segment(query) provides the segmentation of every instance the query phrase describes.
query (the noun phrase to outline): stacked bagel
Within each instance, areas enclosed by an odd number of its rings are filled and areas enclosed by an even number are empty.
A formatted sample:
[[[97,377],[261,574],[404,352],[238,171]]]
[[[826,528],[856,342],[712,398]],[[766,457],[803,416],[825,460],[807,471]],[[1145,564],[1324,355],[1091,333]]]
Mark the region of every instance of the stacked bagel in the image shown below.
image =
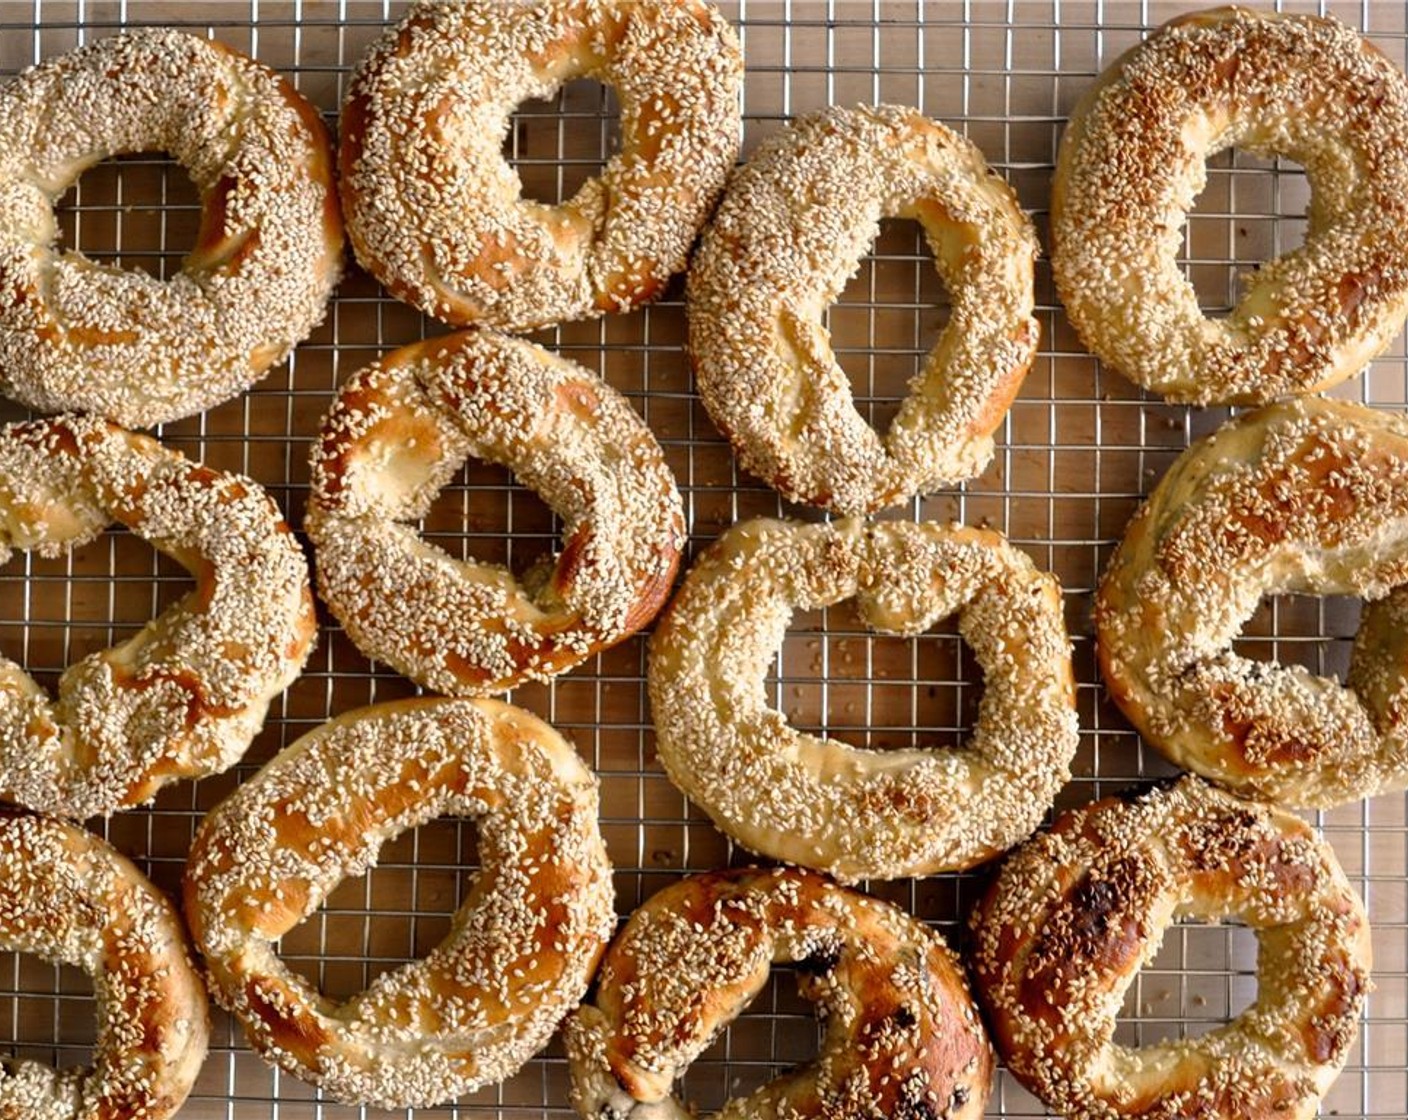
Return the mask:
[[[816,1061],[726,1105],[729,1116],[981,1117],[998,1059],[1049,1105],[1072,1117],[1310,1116],[1348,1058],[1371,981],[1369,919],[1330,846],[1288,811],[1408,788],[1405,736],[1408,421],[1306,394],[1349,376],[1393,340],[1408,308],[1408,80],[1335,20],[1221,10],[1178,19],[1113,65],[1078,106],[1061,151],[1053,202],[1053,269],[1073,322],[1103,360],[1175,400],[1263,404],[1185,452],[1131,522],[1094,599],[1099,663],[1112,696],[1147,741],[1196,774],[1067,812],[1035,836],[1070,777],[1079,740],[1075,677],[1060,584],[996,530],[875,516],[979,476],[1037,350],[1034,226],[974,144],[913,109],[890,105],[824,109],[775,132],[739,168],[741,52],[729,23],[704,0],[431,3],[417,3],[365,56],[344,101],[336,160],[317,115],[283,80],[227,48],[170,31],[119,35],[27,72],[0,99],[0,259],[15,298],[0,313],[0,385],[32,408],[74,410],[0,431],[0,544],[48,556],[85,544],[115,520],[191,571],[197,587],[130,640],[67,669],[56,702],[17,664],[0,664],[0,799],[0,888],[4,944],[87,968],[100,995],[97,1061],[79,1077],[26,1063],[0,1072],[0,1115],[168,1116],[191,1091],[208,1035],[205,984],[266,1060],[346,1104],[398,1109],[441,1104],[512,1075],[563,1026],[573,1105],[584,1118],[690,1116],[674,1083],[760,990],[775,963],[790,963],[828,1030]],[[288,745],[206,816],[186,862],[183,918],[128,860],[71,822],[147,803],[166,785],[232,767],[310,654],[317,626],[306,558],[279,511],[255,481],[198,464],[127,428],[192,414],[240,391],[312,330],[341,271],[342,215],[359,262],[397,298],[457,329],[389,352],[343,381],[313,443],[306,529],[322,601],[358,650],[435,694],[343,712]],[[666,776],[735,844],[780,866],[719,869],[675,882],[644,902],[618,932],[596,777],[557,730],[494,695],[561,676],[652,623],[646,675],[657,748]],[[977,722],[964,749],[868,750],[793,727],[764,683],[796,613],[852,602],[868,632],[914,637],[953,616],[984,677]],[[675,585],[691,526],[664,451],[626,396],[520,332],[629,311],[659,297],[703,231],[686,283],[690,354],[701,400],[740,462],[794,505],[794,515],[727,527]],[[482,867],[443,940],[339,1003],[280,960],[275,945],[394,837],[443,814],[475,821]],[[1231,143],[1305,159],[1316,191],[1307,246],[1267,265],[1229,320],[1208,324],[1175,273],[1177,232],[1210,149]],[[856,409],[824,316],[889,217],[919,222],[953,312],[883,436]],[[205,207],[197,248],[166,286],[53,250],[52,203],[87,165],[138,145],[166,147],[191,170]],[[1114,1042],[1122,997],[1173,922],[1233,918],[1253,928],[1259,945],[1257,1002],[1220,1031],[1133,1051]],[[569,201],[530,202],[499,150],[516,106],[585,74],[621,96],[622,150]],[[561,519],[561,550],[528,574],[448,555],[415,528],[469,458],[506,466]],[[1232,643],[1264,595],[1289,592],[1369,598],[1346,685],[1237,657]],[[1008,854],[972,915],[966,961],[926,923],[854,885],[967,870]],[[1328,135],[1308,136],[1292,110],[1308,100],[1328,108]],[[170,97],[152,99],[134,76],[171,75]]]

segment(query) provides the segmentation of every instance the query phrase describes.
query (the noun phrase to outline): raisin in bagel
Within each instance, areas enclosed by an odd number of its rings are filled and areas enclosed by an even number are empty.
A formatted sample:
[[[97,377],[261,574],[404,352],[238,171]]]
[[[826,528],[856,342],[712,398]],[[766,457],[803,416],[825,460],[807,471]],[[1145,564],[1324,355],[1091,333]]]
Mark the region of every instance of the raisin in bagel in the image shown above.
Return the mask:
[[[936,1117],[976,1120],[982,1116],[992,1077],[991,1050],[958,961],[935,932],[895,907],[796,869],[749,869],[695,875],[655,894],[635,913],[609,949],[598,975],[595,998],[578,1010],[565,1026],[574,1105],[586,1120],[686,1120],[695,1113],[671,1095],[673,1083],[761,990],[774,962],[796,962],[802,994],[818,1006],[827,1030],[817,1062],[779,1077],[747,1097],[730,1101],[716,1116],[739,1120]]]

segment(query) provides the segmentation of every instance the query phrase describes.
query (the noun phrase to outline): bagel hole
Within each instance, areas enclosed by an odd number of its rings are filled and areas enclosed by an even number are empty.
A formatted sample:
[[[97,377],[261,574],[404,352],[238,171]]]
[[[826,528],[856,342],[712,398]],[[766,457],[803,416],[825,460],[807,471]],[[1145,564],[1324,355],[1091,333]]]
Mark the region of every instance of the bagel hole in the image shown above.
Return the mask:
[[[197,241],[202,209],[200,194],[182,165],[160,153],[140,153],[106,159],[85,171],[55,206],[61,247],[78,251],[94,262],[144,273],[164,282],[180,271],[185,257]]]
[[[1262,265],[1304,243],[1310,187],[1302,167],[1283,158],[1267,159],[1230,148],[1214,155],[1207,162],[1207,182],[1188,217],[1179,262],[1195,291],[1203,313],[1214,320],[1226,317],[1244,295],[1247,279]]]
[[[857,410],[877,432],[885,433],[910,391],[910,381],[922,370],[926,358],[949,321],[951,301],[918,221],[888,218],[881,221],[879,236],[836,300],[827,310],[824,321],[830,333],[833,352],[848,378]]]
[[[592,79],[577,79],[564,83],[551,98],[524,100],[514,112],[502,148],[503,157],[517,170],[525,199],[556,206],[573,198],[586,182],[601,172],[603,165],[620,149],[621,140],[618,103],[613,89]]]
[[[774,963],[767,981],[758,994],[686,1071],[679,1085],[679,1096],[702,1115],[715,1113],[729,1100],[743,1097],[798,1066],[803,1066],[817,1059],[825,1026],[814,1005],[798,991],[799,970],[792,964]]]
[[[472,458],[463,466],[452,483],[443,488],[420,523],[421,537],[462,561],[505,566],[532,592],[549,570],[559,548],[561,524],[552,510],[536,493],[517,483],[513,474],[505,468]]]
[[[1125,994],[1114,1037],[1115,1043],[1133,1049],[1176,1040],[1201,1037],[1231,1022],[1256,999],[1257,941],[1253,930],[1233,922],[1217,925],[1187,923],[1177,924],[1167,930],[1158,954],[1138,972]]]
[[[0,1016],[4,1021],[5,1044],[0,1047],[0,1057],[37,1062],[60,1070],[91,1066],[97,1030],[97,1011],[92,980],[82,969],[66,964],[54,964],[34,954],[13,952],[0,954]]]
[[[33,553],[13,557],[0,576],[0,651],[17,662],[53,697],[65,669],[88,656],[136,636],[150,620],[195,588],[193,578],[180,564],[156,551],[148,542],[123,528],[112,527],[93,541],[64,556],[45,558]]]
[[[283,937],[278,950],[283,962],[333,1000],[346,1000],[371,984],[378,976],[425,957],[450,931],[452,917],[471,889],[478,866],[477,832],[472,821],[460,818],[440,818],[398,835],[382,845],[375,868],[340,883],[320,908]]]
[[[982,693],[983,671],[957,631],[957,618],[943,620],[919,637],[878,634],[864,623],[852,601],[820,610],[797,613],[767,683],[771,701],[797,730],[835,738],[855,747],[873,750],[953,748],[961,747],[976,722]]]
[[[1238,655],[1255,661],[1286,666],[1300,665],[1313,674],[1344,682],[1347,676],[1354,639],[1362,612],[1362,602],[1355,597],[1333,596],[1282,595],[1265,597],[1234,643],[1233,648]]]

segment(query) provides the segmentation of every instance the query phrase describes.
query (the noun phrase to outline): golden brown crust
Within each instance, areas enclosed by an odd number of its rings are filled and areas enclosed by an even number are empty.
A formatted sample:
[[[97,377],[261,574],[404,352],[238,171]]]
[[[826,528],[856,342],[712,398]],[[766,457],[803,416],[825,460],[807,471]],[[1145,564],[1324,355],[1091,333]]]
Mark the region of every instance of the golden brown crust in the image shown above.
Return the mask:
[[[1038,250],[1035,232],[1012,192],[969,141],[910,108],[882,106],[830,109],[804,117],[764,142],[735,176],[691,266],[688,284],[690,346],[700,394],[717,426],[732,442],[744,466],[790,498],[842,513],[864,514],[975,476],[993,457],[993,432],[1000,425],[1035,356],[1039,329],[1033,314],[1033,265]],[[911,217],[921,223],[953,302],[950,318],[883,439],[854,408],[847,375],[838,365],[821,319],[878,234],[882,217]]]
[[[56,702],[18,665],[0,656],[0,788],[6,798],[45,811],[81,819],[148,801],[169,782],[222,771],[242,756],[261,726],[270,701],[298,675],[316,638],[316,620],[305,557],[273,502],[253,480],[204,467],[144,437],[94,418],[69,416],[9,426],[0,431],[0,560],[16,548],[53,556],[90,540],[115,520],[189,570],[196,587],[122,645],[90,655],[63,672]]]
[[[357,259],[399,298],[449,323],[521,330],[629,309],[656,297],[685,262],[688,249],[716,201],[740,149],[742,60],[733,30],[714,7],[696,0],[643,4],[619,0],[553,0],[531,3],[480,1],[468,3],[420,3],[367,54],[352,84],[342,115],[339,186]],[[500,153],[514,107],[527,98],[549,99],[564,82],[576,77],[591,77],[613,86],[621,101],[621,150],[570,199],[555,207],[522,198],[519,178]]]
[[[181,920],[165,897],[125,858],[99,838],[71,824],[6,807],[0,813],[0,947],[80,967],[93,977],[98,1026],[93,1065],[88,1069],[58,1071],[31,1061],[7,1062],[0,1071],[0,1116],[21,1119],[64,1117],[74,1120],[162,1120],[176,1112],[191,1090],[207,1053],[208,1021],[206,993],[191,962]]]
[[[250,1042],[267,1060],[347,1103],[394,1109],[436,1105],[509,1075],[546,1043],[564,1013],[581,998],[613,926],[611,871],[598,828],[596,781],[567,742],[540,719],[496,700],[418,699],[379,705],[340,716],[289,746],[208,816],[192,845],[185,886],[186,914],[206,964],[217,1001],[240,1018]],[[476,820],[481,866],[446,938],[422,960],[385,974],[354,998],[337,1005],[279,962],[273,943],[320,906],[337,883],[373,864],[380,846],[391,837],[448,812]]]
[[[360,648],[429,688],[457,695],[482,695],[558,674],[645,626],[662,606],[676,573],[685,533],[681,499],[660,447],[628,402],[601,379],[533,344],[484,330],[436,338],[397,350],[347,381],[326,418],[314,454],[306,527],[315,549],[320,594]],[[469,455],[507,465],[522,483],[536,490],[564,521],[564,545],[544,586],[529,593],[505,568],[456,560],[419,539],[408,522],[424,515],[436,493]]]
[[[340,275],[343,242],[329,140],[317,112],[283,78],[227,46],[170,29],[139,29],[93,43],[24,72],[0,93],[0,287],[11,296],[0,309],[0,388],[35,409],[91,411],[137,428],[200,412],[233,396],[257,380],[314,328]],[[199,235],[179,274],[167,282],[93,262],[73,251],[59,252],[53,205],[88,166],[117,153],[166,150],[186,168],[203,199]]]
[[[1177,18],[1116,61],[1077,105],[1060,149],[1052,196],[1052,268],[1067,312],[1090,350],[1131,379],[1178,402],[1261,403],[1291,394],[1313,393],[1357,373],[1392,341],[1408,312],[1408,80],[1379,52],[1335,18],[1262,12],[1229,6]],[[1303,164],[1313,189],[1305,244],[1258,268],[1230,316],[1213,321],[1202,316],[1194,290],[1177,266],[1187,214],[1204,183],[1206,157],[1232,145],[1265,156],[1283,155]]]
[[[751,851],[832,873],[843,880],[913,876],[964,868],[992,857],[1031,833],[1068,777],[1078,738],[1070,655],[1058,584],[997,533],[960,527],[896,522],[807,524],[759,519],[732,528],[699,557],[657,629],[650,652],[649,684],[659,757],[669,776],[719,827]],[[985,692],[967,749],[859,750],[840,741],[799,733],[770,704],[763,684],[794,610],[819,608],[854,597],[867,624],[884,633],[916,634],[953,613],[985,674]]]
[[[1100,583],[1095,608],[1098,658],[1111,695],[1145,737],[1174,761],[1237,790],[1291,805],[1328,806],[1408,786],[1408,575],[1408,424],[1400,415],[1309,397],[1246,413],[1183,454],[1135,516]],[[1233,653],[1233,641],[1266,594],[1357,595],[1369,599],[1353,649],[1347,687],[1297,666],[1249,660]]]
[[[595,1000],[581,1007],[565,1026],[575,1108],[587,1120],[608,1116],[680,1120],[691,1113],[671,1095],[672,1083],[761,990],[773,962],[797,963],[801,990],[826,1019],[827,1033],[817,1060],[724,1107],[729,1117],[850,1118],[873,1117],[971,1119],[982,1116],[992,1077],[992,1054],[958,962],[937,934],[896,908],[802,870],[749,868],[695,875],[659,892],[638,909],[608,951],[598,976]]]
[[[1171,1120],[1195,1115],[1212,1120],[1309,1120],[1349,1055],[1369,985],[1370,937],[1365,911],[1330,849],[1303,822],[1283,811],[1240,799],[1193,777],[1125,799],[1108,799],[1059,817],[1051,829],[1011,854],[973,918],[975,983],[1005,1064],[1028,1088],[1071,1120]],[[1258,999],[1229,1025],[1204,1035],[1133,1050],[1114,1044],[1115,1017],[1136,971],[1157,953],[1164,929],[1179,919],[1219,922],[1231,917],[1254,928],[1258,941]]]

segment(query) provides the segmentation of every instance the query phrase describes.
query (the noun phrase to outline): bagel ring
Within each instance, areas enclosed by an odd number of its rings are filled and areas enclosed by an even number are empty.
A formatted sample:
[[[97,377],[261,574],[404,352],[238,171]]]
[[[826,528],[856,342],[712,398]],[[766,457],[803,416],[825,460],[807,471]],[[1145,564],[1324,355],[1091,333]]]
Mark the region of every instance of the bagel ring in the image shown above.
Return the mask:
[[[316,110],[277,74],[220,43],[169,29],[142,29],[103,39],[29,69],[0,89],[0,288],[0,389],[33,409],[94,411],[129,427],[146,427],[197,413],[235,396],[285,357],[318,323],[341,272],[342,228],[334,187],[330,142]],[[95,263],[76,251],[59,252],[54,205],[87,169],[114,154],[166,150],[187,170],[202,199],[201,225],[195,246],[171,281]]]
[[[271,1062],[342,1101],[390,1109],[437,1105],[511,1074],[546,1043],[567,1010],[580,1000],[614,927],[611,869],[598,827],[597,782],[569,743],[537,717],[498,701],[424,698],[382,704],[341,715],[293,743],[207,816],[193,843],[185,883],[185,912],[206,963],[216,1001],[239,1018],[252,1045]],[[481,865],[445,939],[424,959],[379,976],[369,988],[339,1006],[278,960],[273,943],[317,909],[341,880],[371,867],[384,841],[446,813],[475,819]]]
[[[1370,931],[1363,907],[1327,844],[1290,813],[1237,798],[1191,776],[1174,785],[1145,791],[1127,800],[1107,799],[1059,817],[1052,829],[1012,853],[972,918],[975,945],[969,961],[1006,1068],[1052,1108],[1072,1120],[1168,1117],[1309,1120],[1349,1055],[1369,985]],[[1216,923],[1231,916],[1251,926],[1257,937],[1257,999],[1230,1024],[1202,1035],[1131,1049],[1113,1041],[1122,998],[1140,967],[1156,956],[1165,928],[1188,917]]]
[[[910,108],[884,106],[828,109],[802,118],[764,142],[734,177],[692,263],[687,288],[690,345],[699,393],[714,422],[731,441],[743,465],[789,498],[846,514],[870,512],[978,475],[994,455],[993,432],[1000,425],[1034,358],[1040,330],[1032,312],[1036,235],[1010,187],[988,166],[975,145]],[[950,318],[883,439],[853,404],[849,381],[832,351],[822,315],[857,269],[885,216],[918,220],[952,299]]]
[[[758,854],[828,872],[840,879],[919,877],[969,867],[999,853],[1032,833],[1068,777],[1078,741],[1071,657],[1058,584],[996,532],[900,522],[806,524],[759,519],[730,529],[699,557],[655,632],[650,651],[648,681],[660,760],[672,781],[734,840]],[[864,622],[881,633],[914,635],[957,612],[960,631],[985,673],[984,693],[967,749],[865,750],[795,730],[768,703],[764,681],[795,610],[825,607],[855,597]]]
[[[340,184],[350,237],[361,264],[403,301],[455,325],[484,325],[514,332],[633,308],[659,296],[671,275],[684,267],[689,249],[724,187],[740,146],[742,63],[737,38],[717,9],[699,0],[675,0],[646,4],[623,0],[555,0],[533,3],[476,0],[468,3],[419,3],[370,50],[354,78],[341,116]],[[620,98],[620,150],[572,198],[554,206],[522,198],[520,178],[501,153],[515,107],[524,99],[550,99],[565,82],[583,76],[611,85]]]
[[[936,1117],[979,1120],[990,1091],[994,1058],[958,961],[937,933],[890,904],[837,886],[821,876],[800,870],[744,868],[691,876],[655,894],[636,911],[609,949],[599,972],[594,1002],[583,1005],[565,1024],[574,1107],[586,1120],[685,1120],[695,1114],[671,1095],[672,1083],[713,1041],[716,1035],[764,988],[772,962],[796,962],[801,993],[824,1015],[827,1033],[817,1062],[777,1079],[744,1099],[731,1100],[717,1115],[733,1118]]]
[[[595,375],[530,343],[489,332],[464,332],[403,347],[355,375],[341,389],[315,446],[306,530],[314,544],[319,591],[359,649],[438,693],[482,695],[549,678],[633,633],[652,619],[669,593],[684,540],[683,504],[659,445],[626,399]],[[456,560],[420,539],[406,521],[424,516],[437,492],[470,455],[508,466],[563,519],[565,545],[545,583],[530,591],[500,566]]]
[[[80,819],[143,803],[168,783],[222,771],[241,757],[261,727],[269,702],[298,676],[316,638],[316,619],[304,554],[269,496],[252,480],[197,464],[146,436],[128,432],[96,418],[68,416],[17,424],[0,429],[0,562],[15,548],[51,557],[92,540],[115,520],[190,571],[197,586],[126,642],[88,656],[67,668],[59,680],[57,702],[17,664],[0,655],[0,796],[43,811]]]
[[[1177,402],[1253,404],[1322,390],[1357,373],[1390,344],[1408,313],[1408,80],[1387,57],[1336,19],[1225,7],[1188,15],[1172,21],[1110,66],[1075,108],[1060,148],[1051,202],[1052,265],[1062,302],[1084,342],[1098,357],[1135,382]],[[1304,244],[1278,257],[1244,280],[1241,299],[1226,318],[1207,319],[1177,263],[1188,213],[1206,181],[1205,159],[1232,145],[1264,157],[1285,156],[1303,165],[1312,191]]]
[[[183,925],[171,904],[132,863],[98,837],[66,822],[3,806],[0,819],[0,947],[79,967],[92,976],[98,1026],[92,1067],[60,1070],[29,1060],[6,1060],[0,1068],[0,1115],[21,1120],[107,1120],[122,1117],[162,1120],[176,1113],[194,1085],[206,1057],[209,1026],[206,992],[191,961]]]
[[[1098,661],[1112,697],[1148,741],[1180,765],[1243,793],[1289,805],[1326,807],[1408,786],[1408,421],[1400,415],[1318,398],[1303,398],[1244,414],[1183,454],[1131,522],[1099,585],[1095,610]],[[1295,665],[1258,662],[1233,653],[1233,641],[1266,594],[1357,595],[1368,599],[1352,651],[1346,686]]]

